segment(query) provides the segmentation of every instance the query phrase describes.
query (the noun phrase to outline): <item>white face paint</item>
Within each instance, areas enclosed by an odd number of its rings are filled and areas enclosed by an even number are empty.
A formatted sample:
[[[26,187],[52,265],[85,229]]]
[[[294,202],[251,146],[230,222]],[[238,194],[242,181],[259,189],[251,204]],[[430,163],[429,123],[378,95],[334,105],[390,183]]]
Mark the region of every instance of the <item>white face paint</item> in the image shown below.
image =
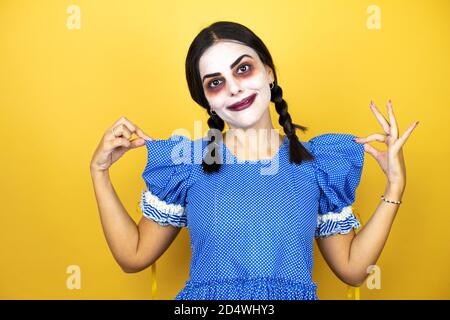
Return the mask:
[[[263,64],[255,51],[251,48],[239,42],[228,40],[222,40],[207,49],[201,57],[199,61],[199,69],[205,95],[208,102],[212,110],[216,112],[220,118],[226,122],[230,128],[240,128],[245,129],[266,127],[271,125],[269,109],[271,93],[269,84],[274,81],[272,70]],[[248,97],[256,93],[256,97],[252,104],[246,109],[238,111],[232,111],[227,107]],[[230,69],[231,65],[243,55],[248,55],[251,57],[245,56],[235,65]],[[221,73],[212,77],[202,78],[206,75],[217,73]]]

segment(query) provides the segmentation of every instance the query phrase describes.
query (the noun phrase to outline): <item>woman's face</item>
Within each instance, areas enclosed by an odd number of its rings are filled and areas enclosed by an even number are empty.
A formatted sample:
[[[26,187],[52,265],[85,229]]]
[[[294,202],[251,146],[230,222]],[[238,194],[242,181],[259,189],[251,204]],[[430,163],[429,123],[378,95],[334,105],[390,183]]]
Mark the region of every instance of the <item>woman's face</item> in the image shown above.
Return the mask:
[[[222,40],[207,49],[201,57],[199,61],[199,69],[205,95],[208,102],[212,110],[216,112],[220,118],[226,122],[230,128],[251,128],[261,121],[263,117],[270,118],[268,110],[270,102],[271,94],[269,85],[274,81],[272,70],[263,64],[255,51],[251,48],[241,43],[229,40],[225,41]],[[254,101],[249,107],[239,111],[233,110],[227,107],[253,95],[256,94]]]

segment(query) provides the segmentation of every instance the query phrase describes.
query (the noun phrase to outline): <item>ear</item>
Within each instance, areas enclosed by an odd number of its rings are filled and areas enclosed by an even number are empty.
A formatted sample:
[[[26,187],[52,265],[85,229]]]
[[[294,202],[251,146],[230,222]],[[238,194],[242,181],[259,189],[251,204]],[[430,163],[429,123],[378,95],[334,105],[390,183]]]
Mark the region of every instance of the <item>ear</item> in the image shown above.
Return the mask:
[[[270,66],[265,65],[265,69],[267,74],[268,79],[269,78],[271,84],[274,80],[274,73],[272,69],[273,68],[268,67]]]

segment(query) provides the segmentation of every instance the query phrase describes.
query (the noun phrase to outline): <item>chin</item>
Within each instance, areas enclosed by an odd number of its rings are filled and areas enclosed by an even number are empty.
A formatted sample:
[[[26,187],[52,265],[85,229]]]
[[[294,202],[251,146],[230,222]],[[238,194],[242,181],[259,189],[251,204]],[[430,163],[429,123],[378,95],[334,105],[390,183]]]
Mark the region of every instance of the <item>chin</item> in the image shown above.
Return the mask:
[[[265,110],[259,110],[256,112],[250,112],[242,113],[241,115],[237,115],[226,120],[227,123],[236,128],[247,129],[253,127],[257,123],[258,123],[263,115]]]

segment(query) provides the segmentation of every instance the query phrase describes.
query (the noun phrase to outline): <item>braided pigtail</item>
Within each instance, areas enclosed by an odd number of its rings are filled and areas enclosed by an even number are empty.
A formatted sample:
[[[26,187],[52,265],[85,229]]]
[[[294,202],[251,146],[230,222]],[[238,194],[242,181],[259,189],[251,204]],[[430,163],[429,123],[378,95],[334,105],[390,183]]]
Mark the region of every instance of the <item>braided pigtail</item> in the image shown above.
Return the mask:
[[[218,148],[218,139],[222,140],[222,134],[218,135],[219,131],[221,133],[224,129],[225,125],[224,121],[215,113],[212,113],[208,107],[208,113],[210,116],[207,122],[210,129],[208,132],[208,136],[209,142],[207,146],[207,153],[205,158],[203,159],[202,164],[203,171],[206,173],[211,173],[220,171],[221,164],[219,160],[220,155],[215,153]]]
[[[274,82],[273,88],[271,88],[272,95],[271,96],[271,101],[275,103],[276,110],[279,115],[279,124],[282,126],[285,133],[289,140],[289,161],[294,163],[299,164],[304,160],[313,160],[314,156],[308,152],[308,151],[302,144],[299,140],[296,133],[296,129],[301,129],[304,133],[309,128],[293,123],[290,115],[288,111],[288,107],[286,101],[283,99],[282,94],[283,92],[281,87]]]

